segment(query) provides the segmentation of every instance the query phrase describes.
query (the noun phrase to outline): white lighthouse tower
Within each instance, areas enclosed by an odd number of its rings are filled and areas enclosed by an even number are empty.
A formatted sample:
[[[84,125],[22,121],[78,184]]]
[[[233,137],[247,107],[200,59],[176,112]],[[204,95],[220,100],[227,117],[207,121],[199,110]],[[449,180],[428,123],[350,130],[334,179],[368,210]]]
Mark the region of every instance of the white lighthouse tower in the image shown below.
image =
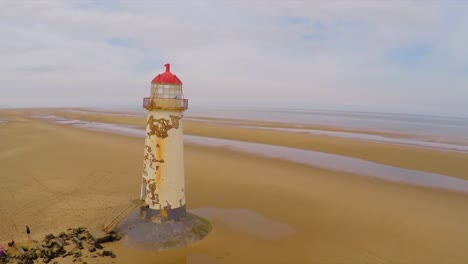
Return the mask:
[[[184,246],[204,238],[211,231],[211,226],[208,221],[196,215],[186,212],[185,197],[182,112],[188,109],[188,100],[184,98],[182,90],[182,82],[178,77],[170,72],[170,65],[166,64],[165,72],[158,75],[152,80],[150,96],[143,99],[143,107],[148,110],[146,125],[143,170],[140,198],[133,201],[105,224],[103,230],[108,233],[112,231],[126,236],[120,241],[128,246],[142,249],[161,250]]]
[[[146,218],[154,222],[178,221],[186,215],[185,201],[184,168],[183,137],[182,114],[188,108],[188,100],[184,98],[182,88],[182,83],[180,79],[170,71],[170,64],[165,64],[165,72],[157,75],[151,82],[151,88],[150,97],[144,98],[143,107],[148,110],[146,126],[146,133],[143,168],[143,173],[140,199],[148,205],[145,215]]]

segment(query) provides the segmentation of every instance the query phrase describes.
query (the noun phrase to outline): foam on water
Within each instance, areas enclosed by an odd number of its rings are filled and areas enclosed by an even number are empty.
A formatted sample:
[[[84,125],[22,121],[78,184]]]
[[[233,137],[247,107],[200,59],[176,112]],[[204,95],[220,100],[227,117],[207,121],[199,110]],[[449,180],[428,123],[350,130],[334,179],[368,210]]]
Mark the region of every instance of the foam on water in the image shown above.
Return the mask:
[[[236,151],[272,158],[276,158],[321,168],[380,178],[382,179],[428,187],[444,189],[468,193],[468,181],[439,174],[400,168],[376,163],[361,159],[350,157],[308,150],[279,146],[214,138],[196,136],[184,135],[184,143],[213,147],[225,148]],[[143,137],[145,133],[144,129],[120,125],[65,119],[52,116],[37,116],[37,117],[49,119],[61,124],[66,124],[81,128],[118,133],[132,136]]]

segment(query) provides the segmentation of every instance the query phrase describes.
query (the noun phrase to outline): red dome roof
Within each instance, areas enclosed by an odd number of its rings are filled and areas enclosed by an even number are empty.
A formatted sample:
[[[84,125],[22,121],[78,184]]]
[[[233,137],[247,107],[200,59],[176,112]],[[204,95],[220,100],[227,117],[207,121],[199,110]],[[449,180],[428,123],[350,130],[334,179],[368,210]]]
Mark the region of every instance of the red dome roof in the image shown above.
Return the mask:
[[[160,74],[159,74],[153,79],[151,83],[164,84],[182,85],[182,83],[180,79],[175,75],[170,72],[170,64],[165,64],[166,70],[164,73]]]

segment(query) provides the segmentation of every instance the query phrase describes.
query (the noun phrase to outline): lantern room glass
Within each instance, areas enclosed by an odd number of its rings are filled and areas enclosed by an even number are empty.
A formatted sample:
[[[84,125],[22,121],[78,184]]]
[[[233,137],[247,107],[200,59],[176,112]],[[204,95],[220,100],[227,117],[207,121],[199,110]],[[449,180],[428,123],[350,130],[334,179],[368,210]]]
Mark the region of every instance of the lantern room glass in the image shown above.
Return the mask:
[[[152,84],[151,89],[151,96],[152,98],[165,99],[183,99],[182,87],[181,85],[167,84]]]

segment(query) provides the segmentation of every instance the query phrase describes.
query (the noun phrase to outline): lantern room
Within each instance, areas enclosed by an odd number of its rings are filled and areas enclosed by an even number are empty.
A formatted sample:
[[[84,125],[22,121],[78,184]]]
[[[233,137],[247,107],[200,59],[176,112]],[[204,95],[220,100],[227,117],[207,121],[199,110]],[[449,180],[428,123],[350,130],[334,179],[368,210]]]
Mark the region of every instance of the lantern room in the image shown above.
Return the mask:
[[[176,110],[186,110],[188,107],[188,100],[184,98],[182,88],[182,82],[177,76],[170,72],[170,64],[165,64],[165,72],[157,75],[151,82],[151,88],[150,97],[144,98],[143,107],[149,110],[157,109]]]

